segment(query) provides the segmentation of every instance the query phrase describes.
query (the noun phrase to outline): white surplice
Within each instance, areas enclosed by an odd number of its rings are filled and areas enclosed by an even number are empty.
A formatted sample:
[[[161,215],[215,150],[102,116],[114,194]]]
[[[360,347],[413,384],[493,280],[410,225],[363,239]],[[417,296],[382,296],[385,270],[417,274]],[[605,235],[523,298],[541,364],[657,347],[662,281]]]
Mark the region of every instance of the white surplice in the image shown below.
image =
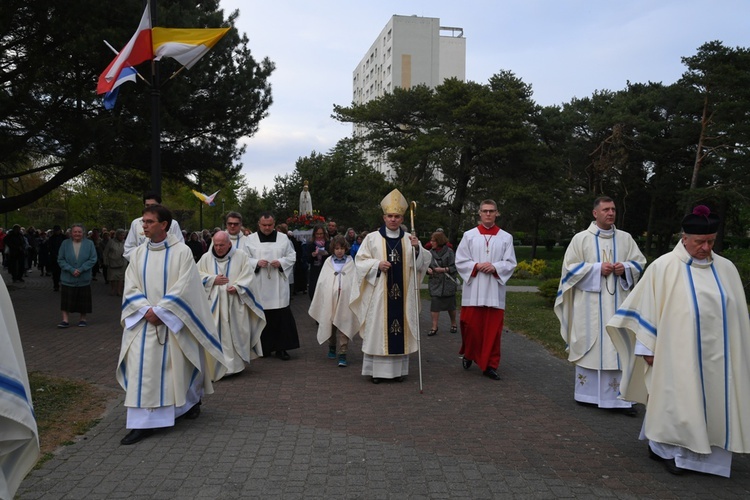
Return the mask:
[[[221,376],[226,368],[221,346],[205,292],[190,249],[179,239],[170,234],[165,241],[155,244],[149,241],[135,249],[126,272],[121,318],[124,329],[116,376],[118,381],[126,392],[125,405],[128,409],[128,428],[147,428],[173,425],[175,418],[198,402],[188,396],[197,392],[198,401],[202,390],[209,395],[212,391],[211,377],[205,377],[206,355],[215,358],[220,364],[215,371]],[[165,324],[154,326],[143,317],[150,307]]]
[[[387,256],[392,249],[387,248],[386,240],[379,231],[370,232],[362,242],[355,261],[357,276],[357,284],[354,288],[350,304],[359,322],[359,331],[363,341],[362,349],[364,354],[362,375],[378,378],[395,378],[408,374],[408,354],[418,351],[418,342],[419,300],[414,280],[414,267],[417,267],[417,283],[421,283],[431,260],[431,254],[420,245],[415,264],[409,232],[390,231],[386,229],[386,234],[392,238],[401,238],[396,245],[400,245],[403,270],[403,281],[394,285],[399,287],[398,293],[402,299],[404,315],[402,324],[398,326],[403,336],[404,352],[394,353],[389,349],[387,331],[389,327],[387,323],[388,279],[387,272],[379,272],[379,262],[388,260]]]
[[[35,419],[28,377],[17,323],[11,300],[4,281],[0,279],[0,498],[12,498],[25,476],[34,466],[40,453],[37,424]]]
[[[479,228],[475,227],[465,232],[456,251],[456,268],[464,283],[462,290],[461,306],[484,307],[505,310],[506,284],[512,275],[517,264],[513,244],[513,238],[509,233],[500,229],[496,235],[488,236],[481,234]],[[484,262],[491,262],[495,268],[495,275],[475,272],[475,265]]]
[[[240,373],[251,360],[263,355],[259,337],[266,323],[264,311],[251,290],[252,279],[258,279],[249,263],[247,253],[232,246],[224,257],[217,257],[212,250],[203,255],[197,265],[210,305],[227,364],[226,374]],[[208,372],[216,382],[220,378],[215,371],[217,367],[215,362],[209,357],[208,362]],[[228,278],[229,282],[223,285],[214,285],[217,275],[222,275]],[[237,293],[230,293],[226,290],[230,287],[234,287]]]
[[[252,289],[256,298],[265,310],[280,309],[288,306],[290,302],[289,278],[293,273],[293,269],[296,259],[296,253],[287,235],[276,231],[276,242],[261,242],[259,238],[259,232],[249,234],[246,240],[245,249],[249,256],[249,263],[255,274],[255,278],[252,283]],[[282,267],[276,268],[269,266],[265,268],[257,268],[257,263],[261,260],[273,261],[278,259]]]
[[[631,403],[619,399],[619,387],[622,375],[619,357],[605,330],[605,325],[625,299],[640,276],[647,261],[630,235],[613,227],[609,230],[600,229],[593,221],[588,229],[575,235],[567,248],[563,262],[561,279],[555,303],[554,310],[561,324],[561,335],[568,346],[568,359],[576,365],[574,396],[576,401],[595,404],[603,408],[631,407]],[[601,264],[622,262],[626,270],[622,276],[610,275],[606,277],[601,275]]]
[[[315,293],[308,311],[309,315],[318,323],[317,340],[321,345],[332,336],[333,327],[337,328],[350,339],[354,338],[359,328],[359,322],[349,305],[351,296],[357,282],[356,271],[353,259],[346,255],[346,261],[338,272],[334,268],[333,255],[323,263],[316,287]]]
[[[130,262],[131,255],[134,249],[144,243],[147,239],[143,230],[142,217],[138,217],[132,221],[124,243],[124,250],[123,257]],[[181,231],[179,224],[176,220],[173,219],[167,232],[178,238],[179,240],[184,242],[184,238]]]
[[[607,325],[607,330],[623,361],[623,379],[620,387],[624,398],[647,404],[643,433],[651,442],[684,448],[702,456],[704,460],[711,460],[712,447],[742,453],[750,453],[750,323],[744,290],[737,270],[729,260],[712,253],[710,262],[702,263],[695,262],[680,241],[673,251],[654,261],[645,272],[644,276]],[[635,349],[639,343],[654,355],[653,366],[648,366]],[[689,460],[682,462],[675,457],[678,467],[692,468]]]

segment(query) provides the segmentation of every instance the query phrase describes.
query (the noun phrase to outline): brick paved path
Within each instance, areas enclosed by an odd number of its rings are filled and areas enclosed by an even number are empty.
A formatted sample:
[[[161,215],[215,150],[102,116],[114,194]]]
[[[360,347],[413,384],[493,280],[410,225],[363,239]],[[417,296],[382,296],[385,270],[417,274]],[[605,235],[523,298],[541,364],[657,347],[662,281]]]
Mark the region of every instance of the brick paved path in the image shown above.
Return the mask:
[[[121,390],[101,422],[76,443],[61,448],[52,459],[26,477],[17,496],[22,499],[72,499],[393,498],[746,498],[750,491],[750,458],[736,455],[731,479],[696,474],[674,477],[648,458],[645,444],[636,440],[642,419],[576,405],[572,398],[573,368],[566,362],[553,357],[537,344],[509,331],[503,337],[500,383],[482,376],[476,367],[464,372],[457,354],[461,336],[448,333],[447,315],[442,314],[438,336],[423,338],[424,392],[419,393],[417,355],[412,356],[409,377],[402,383],[373,384],[361,375],[361,342],[351,345],[350,367],[338,368],[326,357],[327,347],[316,344],[314,323],[306,313],[310,300],[299,294],[292,301],[302,346],[288,363],[274,358],[257,360],[242,374],[217,382],[215,394],[205,397],[200,419],[183,422],[131,447],[118,444],[126,432]],[[120,343],[119,298],[109,296],[103,281],[94,282],[94,313],[89,316],[89,327],[59,330],[59,295],[51,290],[51,279],[34,275],[23,284],[8,285],[18,318],[29,370],[83,380],[109,388],[118,388],[114,374]],[[423,335],[430,328],[428,307],[424,308],[421,325]]]

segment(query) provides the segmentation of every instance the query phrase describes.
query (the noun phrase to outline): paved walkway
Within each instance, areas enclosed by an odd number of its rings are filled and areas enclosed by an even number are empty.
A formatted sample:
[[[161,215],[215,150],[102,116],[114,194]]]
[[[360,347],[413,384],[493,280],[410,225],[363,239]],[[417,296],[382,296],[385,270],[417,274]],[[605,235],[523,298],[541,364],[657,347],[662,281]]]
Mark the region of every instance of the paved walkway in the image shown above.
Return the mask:
[[[73,444],[61,448],[50,461],[28,475],[19,491],[19,499],[83,499],[384,498],[746,498],[750,492],[750,457],[736,455],[731,479],[696,474],[674,477],[648,458],[645,444],[636,440],[642,419],[576,405],[572,398],[573,368],[519,334],[505,333],[499,383],[482,376],[476,366],[465,372],[457,355],[461,336],[448,333],[447,315],[442,314],[438,336],[422,338],[424,389],[420,395],[417,356],[411,356],[411,374],[404,382],[375,385],[361,375],[361,342],[353,345],[350,368],[338,368],[326,357],[327,347],[316,345],[314,323],[306,313],[310,300],[299,294],[292,301],[302,346],[287,363],[274,358],[254,361],[243,374],[217,382],[215,394],[205,397],[200,419],[183,422],[133,446],[120,446],[119,441],[126,433],[121,390],[98,425]],[[86,381],[104,387],[118,389],[114,374],[120,344],[119,299],[108,295],[103,281],[94,282],[94,310],[87,328],[57,329],[59,295],[52,291],[50,279],[36,276],[9,288],[16,311],[29,370]],[[428,307],[422,314],[422,332],[430,327]]]

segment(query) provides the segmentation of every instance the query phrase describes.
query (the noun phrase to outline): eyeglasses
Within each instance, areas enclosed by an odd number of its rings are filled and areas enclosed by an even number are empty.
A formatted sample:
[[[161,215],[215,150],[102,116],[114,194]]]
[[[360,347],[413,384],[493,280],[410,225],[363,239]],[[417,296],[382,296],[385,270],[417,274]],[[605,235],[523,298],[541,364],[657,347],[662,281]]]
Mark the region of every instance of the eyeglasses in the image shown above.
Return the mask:
[[[227,222],[226,225],[229,226],[238,226],[241,224],[238,222]]]

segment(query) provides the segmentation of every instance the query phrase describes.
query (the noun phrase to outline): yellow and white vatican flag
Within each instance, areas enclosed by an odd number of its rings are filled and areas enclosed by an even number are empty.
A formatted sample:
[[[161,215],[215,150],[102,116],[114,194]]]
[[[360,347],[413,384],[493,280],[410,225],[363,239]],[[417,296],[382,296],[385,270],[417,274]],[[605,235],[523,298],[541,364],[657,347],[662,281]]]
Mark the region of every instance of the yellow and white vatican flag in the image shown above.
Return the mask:
[[[228,32],[230,28],[191,29],[155,27],[151,29],[154,58],[158,60],[163,57],[172,57],[188,69],[189,69],[205,54]]]

